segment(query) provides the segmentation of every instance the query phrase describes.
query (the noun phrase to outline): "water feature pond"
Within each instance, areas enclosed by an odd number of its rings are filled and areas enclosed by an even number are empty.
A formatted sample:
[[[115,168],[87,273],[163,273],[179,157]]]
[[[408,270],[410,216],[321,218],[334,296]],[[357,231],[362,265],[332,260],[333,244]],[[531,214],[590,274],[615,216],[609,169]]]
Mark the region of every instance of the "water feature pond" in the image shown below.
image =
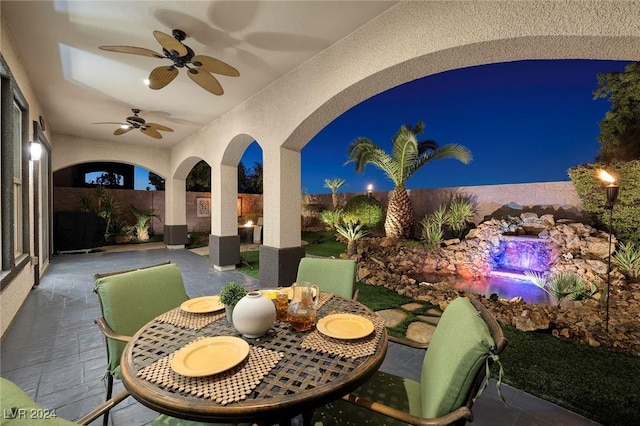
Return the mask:
[[[429,276],[422,280],[429,282],[438,282],[447,281],[451,285],[453,289],[484,296],[488,298],[493,294],[497,294],[499,298],[508,300],[520,296],[525,302],[535,304],[554,304],[552,297],[547,293],[523,277],[523,279],[507,276],[492,276],[471,280],[466,279],[458,276]]]

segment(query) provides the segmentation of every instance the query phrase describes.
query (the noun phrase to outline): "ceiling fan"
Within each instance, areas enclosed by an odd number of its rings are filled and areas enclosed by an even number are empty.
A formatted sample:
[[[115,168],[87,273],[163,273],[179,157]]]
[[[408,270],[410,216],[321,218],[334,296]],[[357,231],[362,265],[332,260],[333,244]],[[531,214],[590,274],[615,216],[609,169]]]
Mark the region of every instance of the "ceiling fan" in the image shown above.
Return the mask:
[[[126,118],[126,123],[114,122],[98,122],[92,124],[115,124],[121,126],[114,131],[114,135],[121,135],[126,133],[133,129],[139,129],[144,134],[156,139],[161,139],[162,135],[158,132],[160,131],[173,132],[173,129],[160,124],[147,122],[142,118],[138,116],[140,109],[131,109],[134,115]]]
[[[162,47],[163,55],[147,48],[124,46],[99,46],[102,50],[146,56],[163,59],[170,59],[174,64],[159,66],[152,70],[149,77],[149,87],[155,90],[163,88],[176,78],[178,74],[178,68],[186,68],[188,76],[197,84],[214,95],[222,95],[224,92],[220,83],[211,73],[234,77],[240,76],[238,70],[222,61],[206,55],[196,55],[192,49],[181,42],[186,38],[185,31],[174,29],[171,36],[159,31],[153,31],[154,37]]]

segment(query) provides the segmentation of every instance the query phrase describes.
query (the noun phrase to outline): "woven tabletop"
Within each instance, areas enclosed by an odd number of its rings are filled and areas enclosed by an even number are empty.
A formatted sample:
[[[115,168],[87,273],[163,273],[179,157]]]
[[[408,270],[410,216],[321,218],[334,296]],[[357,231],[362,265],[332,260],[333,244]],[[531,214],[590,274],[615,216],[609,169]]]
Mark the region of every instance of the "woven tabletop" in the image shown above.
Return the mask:
[[[313,332],[297,332],[286,322],[278,322],[262,337],[255,339],[245,338],[222,316],[199,328],[174,324],[161,317],[151,322],[138,332],[125,351],[121,365],[124,384],[134,397],[151,408],[169,415],[200,421],[248,421],[271,419],[278,421],[281,417],[294,416],[336,399],[356,388],[379,368],[386,352],[387,340],[385,328],[374,322],[375,330],[369,338],[372,343],[365,353],[354,354],[340,346],[345,341],[324,341],[324,347],[302,345]],[[170,369],[170,361],[175,351],[200,338],[227,335],[243,338],[251,347],[249,360],[226,373],[232,375],[245,369],[253,354],[261,354],[260,363],[273,364],[246,375],[247,379],[234,379],[239,391],[221,395],[217,394],[215,382],[224,379],[224,373],[203,378],[181,378]],[[318,318],[337,312],[361,315],[374,320],[376,316],[363,305],[354,301],[321,293],[323,305],[318,311]],[[337,349],[330,348],[334,342]],[[268,358],[272,353],[277,358]]]

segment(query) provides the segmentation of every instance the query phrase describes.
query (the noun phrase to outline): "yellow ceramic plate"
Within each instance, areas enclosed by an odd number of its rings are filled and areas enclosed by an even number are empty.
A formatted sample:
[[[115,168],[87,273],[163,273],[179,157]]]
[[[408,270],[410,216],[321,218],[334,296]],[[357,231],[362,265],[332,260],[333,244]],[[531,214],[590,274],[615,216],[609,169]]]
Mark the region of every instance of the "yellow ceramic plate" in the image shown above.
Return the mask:
[[[357,315],[349,314],[333,314],[322,318],[317,322],[316,327],[321,333],[330,337],[341,339],[357,339],[367,336],[374,331],[374,324],[368,319]]]
[[[180,308],[184,311],[192,313],[206,313],[213,312],[224,309],[224,305],[219,301],[219,296],[206,296],[190,299],[186,301],[181,304]]]
[[[242,339],[230,336],[217,336],[202,339],[187,345],[178,351],[176,353],[171,361],[171,367],[173,371],[179,374],[190,377],[201,377],[215,374],[226,371],[242,362],[249,354],[249,344]]]

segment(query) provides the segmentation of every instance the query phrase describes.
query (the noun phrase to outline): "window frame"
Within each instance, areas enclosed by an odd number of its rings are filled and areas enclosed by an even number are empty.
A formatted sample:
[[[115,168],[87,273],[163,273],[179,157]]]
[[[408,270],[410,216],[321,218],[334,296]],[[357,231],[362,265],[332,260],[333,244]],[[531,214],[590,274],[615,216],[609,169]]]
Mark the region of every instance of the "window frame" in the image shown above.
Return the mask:
[[[2,54],[0,54],[0,109],[1,113],[0,132],[0,192],[3,202],[0,211],[0,249],[1,253],[0,274],[0,291],[4,290],[22,270],[26,268],[31,259],[30,252],[30,238],[29,215],[30,209],[29,190],[30,186],[29,165],[29,106],[16,81],[10,71]],[[15,167],[14,162],[15,106],[21,111],[19,119],[21,123],[18,127],[21,139],[20,149],[20,179],[14,176]],[[20,192],[15,195],[15,185],[18,180],[20,185]],[[18,221],[19,228],[14,227]]]

